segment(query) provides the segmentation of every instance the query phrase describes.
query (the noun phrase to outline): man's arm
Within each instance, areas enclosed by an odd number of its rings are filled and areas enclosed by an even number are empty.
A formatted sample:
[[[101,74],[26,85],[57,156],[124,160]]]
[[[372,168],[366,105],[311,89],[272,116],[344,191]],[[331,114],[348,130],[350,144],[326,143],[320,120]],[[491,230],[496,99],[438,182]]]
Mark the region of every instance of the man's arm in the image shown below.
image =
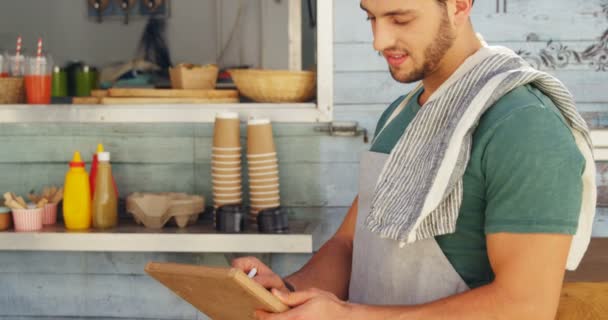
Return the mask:
[[[487,236],[488,253],[496,278],[491,284],[424,305],[405,307],[384,307],[357,305],[351,306],[352,319],[396,319],[410,320],[425,319],[429,320],[438,319],[455,320],[460,319],[477,320],[486,319],[553,320],[557,309],[569,250],[572,236],[552,234],[521,234],[499,233]]]
[[[344,300],[348,298],[348,289],[350,278],[352,261],[353,241],[357,217],[358,203],[358,197],[356,197],[347,213],[340,227],[331,239],[327,241],[311,259],[310,261],[297,272],[285,279],[298,290],[304,290],[310,288],[318,288],[332,293]]]
[[[307,264],[298,271],[285,279],[298,290],[304,290],[308,288],[318,288],[336,295],[343,299],[347,299],[352,260],[353,241],[357,217],[358,201],[358,196],[353,202],[341,226],[332,238],[326,242]],[[247,273],[255,267],[259,273],[252,279],[268,289],[276,289],[287,293],[288,290],[280,276],[275,273],[266,265],[254,257],[245,257],[232,260],[232,266]]]

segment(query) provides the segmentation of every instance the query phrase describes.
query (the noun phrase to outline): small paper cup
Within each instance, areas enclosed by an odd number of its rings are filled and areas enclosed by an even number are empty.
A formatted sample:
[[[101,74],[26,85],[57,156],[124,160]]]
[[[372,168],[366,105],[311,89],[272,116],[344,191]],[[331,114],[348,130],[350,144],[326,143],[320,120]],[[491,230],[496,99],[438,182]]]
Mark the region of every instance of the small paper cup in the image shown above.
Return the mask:
[[[14,226],[16,231],[34,231],[41,230],[43,226],[43,216],[44,208],[34,208],[32,209],[13,209],[13,218]]]
[[[47,204],[46,204],[43,210],[43,225],[52,225],[56,224],[57,220],[57,204],[51,203]]]

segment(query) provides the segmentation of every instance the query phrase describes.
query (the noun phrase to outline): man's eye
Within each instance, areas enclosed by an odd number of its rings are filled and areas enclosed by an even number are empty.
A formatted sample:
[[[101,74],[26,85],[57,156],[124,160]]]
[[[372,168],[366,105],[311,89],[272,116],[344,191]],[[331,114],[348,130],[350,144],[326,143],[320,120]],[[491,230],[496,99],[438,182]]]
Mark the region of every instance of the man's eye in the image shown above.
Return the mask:
[[[395,19],[394,22],[397,25],[403,26],[408,24],[411,22],[408,20],[401,20]]]
[[[369,16],[365,19],[368,21],[375,21],[376,18],[374,17]]]

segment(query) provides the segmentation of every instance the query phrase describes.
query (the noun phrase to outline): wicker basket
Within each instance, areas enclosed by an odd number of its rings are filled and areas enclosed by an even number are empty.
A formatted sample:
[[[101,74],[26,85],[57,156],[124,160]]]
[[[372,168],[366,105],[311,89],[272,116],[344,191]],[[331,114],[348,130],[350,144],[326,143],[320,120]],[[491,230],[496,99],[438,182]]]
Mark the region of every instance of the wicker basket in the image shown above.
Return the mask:
[[[316,91],[316,73],[311,71],[280,71],[266,70],[244,69],[234,69],[229,71],[231,76],[239,91],[243,95],[257,102],[283,103],[286,102],[307,102],[314,98]]]
[[[200,66],[189,64],[180,64],[174,68],[170,68],[170,75],[172,87],[175,89],[215,89],[219,70],[218,65],[210,65]]]
[[[19,104],[24,103],[25,99],[25,92],[24,79],[20,77],[10,77],[8,78],[0,78],[0,104]]]

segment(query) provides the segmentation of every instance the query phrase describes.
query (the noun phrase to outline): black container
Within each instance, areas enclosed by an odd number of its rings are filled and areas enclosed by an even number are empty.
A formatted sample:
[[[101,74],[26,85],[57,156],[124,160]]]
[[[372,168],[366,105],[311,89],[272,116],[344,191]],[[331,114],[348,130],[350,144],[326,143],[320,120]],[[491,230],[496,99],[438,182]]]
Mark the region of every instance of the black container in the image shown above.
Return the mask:
[[[286,212],[279,207],[260,211],[257,217],[257,221],[258,229],[260,233],[289,233],[289,227],[288,216]]]
[[[243,207],[236,205],[227,205],[219,208],[215,210],[214,219],[215,217],[215,227],[218,232],[227,233],[242,233],[245,229],[245,222],[247,215]]]
[[[66,65],[65,69],[67,74],[68,90],[68,96],[72,97],[76,96],[76,75],[78,71],[82,70],[82,69],[84,65],[81,61],[71,61]]]

